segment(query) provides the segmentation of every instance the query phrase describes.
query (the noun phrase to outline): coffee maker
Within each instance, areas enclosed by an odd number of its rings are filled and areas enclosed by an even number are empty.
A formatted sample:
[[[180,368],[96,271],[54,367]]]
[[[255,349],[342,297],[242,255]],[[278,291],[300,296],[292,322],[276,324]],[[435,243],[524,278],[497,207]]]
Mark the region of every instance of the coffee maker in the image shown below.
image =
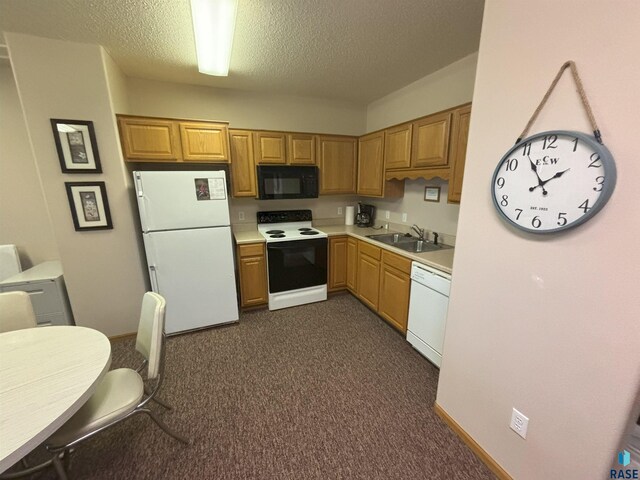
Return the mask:
[[[373,227],[375,219],[375,214],[376,206],[368,204],[358,203],[358,210],[355,218],[355,222],[358,227]]]

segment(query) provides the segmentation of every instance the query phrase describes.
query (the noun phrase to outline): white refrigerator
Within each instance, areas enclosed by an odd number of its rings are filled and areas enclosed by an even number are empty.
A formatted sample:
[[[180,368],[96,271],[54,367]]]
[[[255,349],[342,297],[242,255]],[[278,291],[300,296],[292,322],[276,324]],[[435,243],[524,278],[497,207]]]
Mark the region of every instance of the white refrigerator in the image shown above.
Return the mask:
[[[224,171],[134,171],[133,175],[152,290],[162,295],[167,301],[165,330],[168,335],[211,326],[238,321],[238,310],[227,189]]]

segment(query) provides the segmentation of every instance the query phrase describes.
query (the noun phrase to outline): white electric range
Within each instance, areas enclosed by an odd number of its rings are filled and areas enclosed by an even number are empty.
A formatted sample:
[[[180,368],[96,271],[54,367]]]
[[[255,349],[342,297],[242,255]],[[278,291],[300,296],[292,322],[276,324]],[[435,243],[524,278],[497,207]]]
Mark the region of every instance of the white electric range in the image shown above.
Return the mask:
[[[328,245],[327,234],[313,227],[311,210],[288,210],[286,211],[266,211],[257,213],[258,231],[266,239],[269,299],[269,310],[275,310],[320,301],[327,300],[327,253]]]

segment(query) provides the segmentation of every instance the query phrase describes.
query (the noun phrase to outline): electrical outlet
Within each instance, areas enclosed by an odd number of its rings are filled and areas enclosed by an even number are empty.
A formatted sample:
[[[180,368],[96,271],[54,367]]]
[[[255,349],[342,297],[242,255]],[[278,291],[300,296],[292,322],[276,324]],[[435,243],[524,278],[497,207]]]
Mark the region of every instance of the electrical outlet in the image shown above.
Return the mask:
[[[388,210],[386,210],[385,214],[385,218],[388,219],[390,219],[390,211]]]
[[[337,209],[337,213],[338,215],[342,215],[343,211],[342,207],[338,207]]]
[[[407,213],[402,213],[402,222],[407,222]]]
[[[239,221],[241,221],[245,220],[245,213],[242,211],[241,210],[238,214]]]
[[[518,409],[513,408],[510,426],[510,428],[523,438],[526,438],[527,431],[529,418],[517,410]]]

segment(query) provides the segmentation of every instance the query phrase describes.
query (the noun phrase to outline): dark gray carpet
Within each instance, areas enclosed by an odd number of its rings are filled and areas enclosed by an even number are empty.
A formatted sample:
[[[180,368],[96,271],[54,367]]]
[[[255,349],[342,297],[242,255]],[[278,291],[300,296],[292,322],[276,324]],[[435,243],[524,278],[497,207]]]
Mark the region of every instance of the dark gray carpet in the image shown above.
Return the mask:
[[[169,338],[167,342],[166,377],[161,396],[175,408],[168,413],[153,405],[169,426],[191,438],[191,446],[184,446],[165,434],[145,416],[134,417],[80,445],[71,459],[70,478],[80,479],[378,479],[494,479],[492,474],[432,411],[439,371],[409,346],[405,339],[349,294],[341,294],[320,303],[273,312],[262,310],[242,314],[239,324]],[[132,339],[113,342],[113,367],[139,366]],[[52,470],[34,478],[55,478]]]

